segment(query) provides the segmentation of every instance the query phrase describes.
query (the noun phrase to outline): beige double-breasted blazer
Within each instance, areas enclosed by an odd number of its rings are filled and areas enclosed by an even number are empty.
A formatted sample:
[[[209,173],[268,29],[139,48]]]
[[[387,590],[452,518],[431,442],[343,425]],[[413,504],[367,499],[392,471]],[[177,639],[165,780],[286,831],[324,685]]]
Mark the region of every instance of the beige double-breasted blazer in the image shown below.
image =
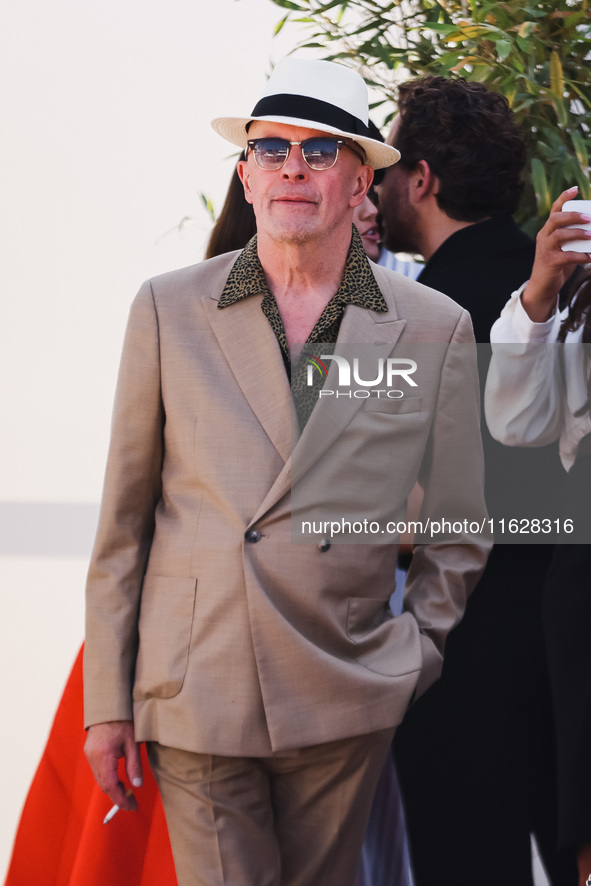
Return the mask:
[[[198,752],[254,756],[379,730],[400,722],[415,689],[420,692],[438,677],[446,634],[460,618],[467,596],[484,566],[489,547],[476,535],[467,535],[462,544],[436,543],[418,546],[408,578],[405,613],[392,618],[387,605],[395,584],[396,545],[299,543],[293,539],[291,522],[293,471],[311,475],[323,459],[336,490],[347,468],[338,454],[377,432],[391,442],[379,489],[371,501],[387,499],[393,513],[404,514],[406,498],[418,476],[424,485],[436,477],[436,496],[454,496],[472,519],[484,518],[478,384],[448,344],[473,341],[469,315],[448,298],[383,268],[371,266],[390,310],[381,314],[349,304],[344,313],[338,342],[375,344],[386,357],[404,342],[435,342],[433,366],[411,405],[325,398],[318,402],[302,434],[298,433],[288,379],[275,335],[260,308],[261,296],[251,296],[219,311],[218,301],[237,252],[158,277],[143,285],[132,307],[120,368],[101,515],[88,577],[85,664],[85,724],[134,718],[137,738]]]

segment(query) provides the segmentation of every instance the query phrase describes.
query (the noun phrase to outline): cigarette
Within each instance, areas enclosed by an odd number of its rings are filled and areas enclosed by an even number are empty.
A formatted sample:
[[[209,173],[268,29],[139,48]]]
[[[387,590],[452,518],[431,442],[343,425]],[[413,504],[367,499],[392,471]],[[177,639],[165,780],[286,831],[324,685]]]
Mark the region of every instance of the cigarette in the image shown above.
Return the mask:
[[[120,808],[118,805],[114,805],[109,811],[103,820],[103,824],[106,824],[111,821],[114,816],[116,815]],[[125,792],[125,796],[128,797],[133,796],[133,792],[130,788]]]

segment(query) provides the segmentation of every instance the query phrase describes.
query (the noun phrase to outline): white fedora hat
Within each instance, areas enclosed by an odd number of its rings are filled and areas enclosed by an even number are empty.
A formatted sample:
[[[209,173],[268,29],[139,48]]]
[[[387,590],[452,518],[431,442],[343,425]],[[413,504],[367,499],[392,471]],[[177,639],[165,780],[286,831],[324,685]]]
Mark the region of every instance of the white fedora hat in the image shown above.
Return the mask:
[[[249,124],[255,120],[267,121],[314,129],[353,140],[363,148],[369,165],[377,169],[392,165],[399,160],[400,154],[396,149],[370,136],[367,86],[361,76],[353,70],[342,65],[320,60],[295,59],[287,57],[278,63],[269,79],[263,96],[255,106],[250,116],[217,118],[211,122],[214,130],[230,142],[246,149]]]

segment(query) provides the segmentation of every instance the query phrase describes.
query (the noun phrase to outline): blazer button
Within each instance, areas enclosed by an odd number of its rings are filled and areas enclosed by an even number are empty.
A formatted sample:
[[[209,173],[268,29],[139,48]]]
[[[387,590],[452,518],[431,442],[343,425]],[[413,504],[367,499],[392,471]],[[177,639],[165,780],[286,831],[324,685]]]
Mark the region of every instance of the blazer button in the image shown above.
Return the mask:
[[[323,539],[318,545],[318,549],[322,552],[326,552],[330,549],[331,545],[326,539]]]
[[[246,541],[253,544],[258,542],[262,536],[258,530],[254,529],[249,529],[251,530],[246,531],[245,536],[244,535]]]

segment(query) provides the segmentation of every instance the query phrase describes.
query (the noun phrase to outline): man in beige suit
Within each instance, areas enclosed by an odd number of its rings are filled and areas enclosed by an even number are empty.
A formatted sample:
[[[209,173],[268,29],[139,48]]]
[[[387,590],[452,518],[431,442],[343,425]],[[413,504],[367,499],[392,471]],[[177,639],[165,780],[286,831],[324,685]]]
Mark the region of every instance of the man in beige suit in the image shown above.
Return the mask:
[[[258,235],[245,249],[155,279],[143,285],[132,307],[119,376],[102,510],[88,581],[85,668],[87,755],[100,786],[123,810],[137,807],[117,777],[117,758],[125,757],[129,782],[141,785],[138,743],[145,740],[165,807],[180,886],[345,886],[352,883],[373,791],[393,734],[414,693],[421,693],[439,674],[446,633],[456,624],[489,550],[476,529],[485,523],[476,382],[470,317],[448,298],[369,263],[352,225],[353,208],[363,202],[375,169],[397,161],[398,151],[369,137],[366,86],[356,73],[327,62],[287,59],[278,65],[251,116],[213,121],[218,132],[248,151],[239,169],[247,200],[255,207]],[[407,496],[418,478],[425,488],[425,509],[438,518],[461,513],[469,529],[418,546],[409,575],[405,613],[394,619],[388,609],[397,559],[396,528],[361,535],[335,529],[335,518],[355,514],[380,527],[404,517]],[[407,348],[417,343],[428,343],[416,360]]]

